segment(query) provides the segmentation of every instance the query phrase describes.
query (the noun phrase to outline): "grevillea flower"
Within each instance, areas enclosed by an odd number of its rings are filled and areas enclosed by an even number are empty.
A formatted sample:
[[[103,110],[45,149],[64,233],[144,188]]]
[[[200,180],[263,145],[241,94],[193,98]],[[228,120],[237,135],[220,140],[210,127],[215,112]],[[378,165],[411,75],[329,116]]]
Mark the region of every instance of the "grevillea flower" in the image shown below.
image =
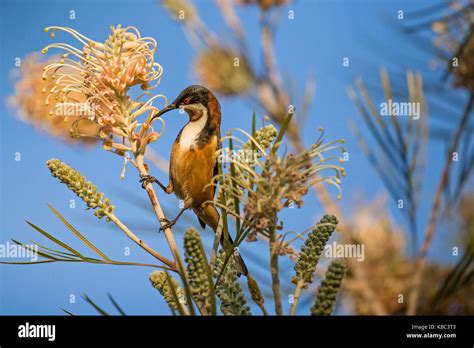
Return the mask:
[[[46,61],[42,61],[37,54],[33,54],[22,60],[19,70],[14,72],[15,74],[14,94],[8,98],[8,103],[10,107],[14,108],[20,119],[26,123],[30,124],[36,128],[46,132],[50,135],[71,142],[78,140],[89,143],[96,140],[99,134],[99,126],[87,118],[87,110],[70,107],[71,105],[63,104],[59,101],[63,98],[63,93],[59,93],[57,100],[55,97],[49,105],[45,105],[45,97],[50,91],[54,84],[43,80],[44,67],[57,61],[59,57],[55,56]],[[78,103],[85,102],[86,98],[82,93],[76,92],[70,92],[70,98],[78,101]],[[65,67],[64,71],[69,74],[77,74],[77,71]],[[46,76],[50,82],[54,81],[58,76],[53,77],[50,71]],[[74,135],[69,131],[74,128]],[[82,137],[73,136],[78,134]]]
[[[341,157],[337,156],[325,157],[326,153],[333,150],[344,150],[341,145],[343,139],[324,144],[322,140],[324,134],[322,129],[319,139],[309,148],[297,154],[286,154],[281,156],[269,148],[274,146],[275,138],[275,133],[273,128],[266,127],[256,132],[256,136],[251,136],[243,130],[236,129],[249,138],[249,141],[244,141],[233,135],[225,136],[223,140],[231,139],[241,144],[244,149],[249,147],[249,142],[253,144],[258,155],[253,156],[251,163],[243,156],[233,156],[229,160],[233,166],[233,173],[226,173],[219,177],[220,183],[220,197],[225,196],[227,200],[236,199],[243,205],[244,219],[251,232],[247,236],[247,241],[255,241],[258,233],[261,233],[268,236],[269,228],[275,226],[278,213],[286,207],[302,207],[303,199],[311,186],[323,182],[333,185],[341,192],[340,183],[340,177],[345,175],[345,170],[340,166],[330,162],[334,160],[343,161]],[[233,206],[225,206],[217,202],[219,206],[234,215]],[[269,138],[264,141],[263,137]],[[221,152],[227,149],[223,148]]]
[[[138,148],[146,143],[157,139],[158,133],[146,138],[150,125],[146,122],[139,124],[136,117],[148,113],[150,119],[159,110],[153,106],[153,99],[164,98],[161,94],[152,97],[148,90],[157,86],[163,73],[160,65],[153,60],[156,49],[156,42],[153,38],[142,37],[135,27],[111,27],[111,33],[105,42],[101,43],[90,39],[71,28],[59,27],[48,27],[44,30],[51,33],[51,37],[55,37],[55,31],[63,31],[73,36],[80,43],[80,49],[66,43],[54,43],[47,46],[41,52],[45,53],[52,49],[58,49],[63,51],[60,60],[45,67],[43,77],[48,82],[46,104],[58,99],[63,103],[75,105],[79,107],[78,103],[85,104],[85,109],[93,111],[87,116],[101,126],[101,136],[106,140],[104,146],[124,152],[130,148],[126,146],[121,146],[113,140],[112,136],[124,137],[130,141],[137,141]],[[140,85],[145,92],[135,99],[131,98],[129,94],[130,87]],[[80,101],[73,97],[76,92],[85,96],[85,101]],[[148,97],[146,101],[141,100]]]

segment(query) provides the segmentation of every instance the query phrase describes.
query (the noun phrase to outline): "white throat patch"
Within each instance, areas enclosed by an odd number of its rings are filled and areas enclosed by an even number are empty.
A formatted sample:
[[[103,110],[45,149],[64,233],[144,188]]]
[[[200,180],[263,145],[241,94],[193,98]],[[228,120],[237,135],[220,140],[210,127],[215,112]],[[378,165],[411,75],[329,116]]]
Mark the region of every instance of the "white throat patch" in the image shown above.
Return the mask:
[[[196,145],[197,139],[200,133],[205,126],[208,118],[207,108],[202,108],[202,116],[197,120],[188,122],[182,130],[179,141],[181,151],[182,150],[189,150],[192,146]]]

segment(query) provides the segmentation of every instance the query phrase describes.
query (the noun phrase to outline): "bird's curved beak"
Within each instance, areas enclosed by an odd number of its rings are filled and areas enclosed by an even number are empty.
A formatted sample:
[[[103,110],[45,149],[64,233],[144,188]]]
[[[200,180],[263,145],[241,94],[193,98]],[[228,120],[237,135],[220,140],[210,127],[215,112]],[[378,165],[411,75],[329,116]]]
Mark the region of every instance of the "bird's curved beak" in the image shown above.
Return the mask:
[[[156,118],[160,117],[167,112],[168,112],[172,110],[177,109],[176,104],[174,103],[172,103],[170,104],[158,112],[159,113],[155,115],[154,118]]]

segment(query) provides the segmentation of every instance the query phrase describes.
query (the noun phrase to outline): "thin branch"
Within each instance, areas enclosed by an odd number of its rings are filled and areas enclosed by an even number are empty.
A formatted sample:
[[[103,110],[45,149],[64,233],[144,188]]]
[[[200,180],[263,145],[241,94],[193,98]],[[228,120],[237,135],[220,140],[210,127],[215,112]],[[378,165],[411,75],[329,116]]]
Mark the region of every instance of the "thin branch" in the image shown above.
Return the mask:
[[[164,228],[164,233],[169,247],[173,255],[177,268],[178,273],[183,283],[188,301],[189,308],[191,315],[194,315],[194,308],[191,299],[191,295],[189,287],[189,282],[185,266],[180,254],[171,228],[166,223],[167,220],[155,193],[152,183],[146,183],[145,188],[156,216],[162,228]],[[134,151],[135,161],[136,167],[141,175],[148,175],[148,171],[145,165],[143,154]]]
[[[221,12],[223,17],[227,24],[233,31],[239,43],[241,50],[245,50],[245,44],[244,33],[241,26],[240,21],[235,11],[234,5],[232,0],[216,0],[217,5]]]
[[[176,271],[176,264],[172,261],[164,257],[157,252],[138,237],[131,231],[129,230],[127,226],[120,221],[113,213],[107,213],[106,214],[109,219],[127,235],[127,237],[134,241],[138,245],[150,254],[168,266],[173,270]]]

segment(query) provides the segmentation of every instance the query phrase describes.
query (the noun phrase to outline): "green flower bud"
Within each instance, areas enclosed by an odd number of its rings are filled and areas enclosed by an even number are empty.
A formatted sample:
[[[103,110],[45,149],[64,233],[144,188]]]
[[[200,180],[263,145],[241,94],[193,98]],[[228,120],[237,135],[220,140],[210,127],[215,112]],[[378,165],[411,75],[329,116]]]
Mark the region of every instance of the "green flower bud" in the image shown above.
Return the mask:
[[[274,141],[278,134],[278,130],[276,129],[274,125],[270,124],[265,126],[264,126],[256,130],[254,135],[253,137],[254,139],[262,148],[267,149],[271,147]],[[252,143],[253,143],[250,139],[245,145],[246,150],[247,149],[251,149],[252,147]]]
[[[154,271],[150,274],[149,278],[154,288],[158,290],[165,300],[171,309],[176,310],[178,309],[178,303],[176,302],[172,287],[169,283],[168,278],[166,272],[162,271]],[[184,290],[180,287],[178,282],[173,278],[171,276],[171,281],[176,292],[178,298],[181,303],[186,303],[185,294]]]
[[[197,230],[190,228],[185,232],[184,239],[185,260],[187,264],[187,271],[189,279],[189,282],[193,296],[199,308],[205,308],[208,312],[211,311],[211,288],[213,285],[208,275],[208,266],[207,259],[201,242],[201,238]]]
[[[325,215],[320,221],[318,227],[311,232],[309,234],[304,244],[301,248],[301,251],[298,255],[298,259],[294,268],[296,274],[292,279],[292,283],[297,284],[304,281],[303,288],[307,288],[308,285],[314,281],[314,273],[321,254],[332,233],[335,229],[338,222],[337,218],[332,215]]]
[[[335,304],[337,295],[342,283],[342,281],[347,269],[347,262],[343,259],[337,259],[332,261],[327,270],[325,279],[320,282],[322,283],[318,286],[315,304],[311,309],[311,315],[324,315],[328,316],[332,313],[334,304]]]
[[[71,167],[58,159],[51,159],[47,161],[47,165],[52,175],[60,180],[60,182],[66,184],[68,188],[72,191],[84,201],[89,209],[97,209],[94,214],[96,216],[100,219],[106,215],[106,213],[113,213],[114,209],[114,206],[110,204],[110,200],[108,198],[104,199],[104,193],[98,192],[95,185]]]
[[[261,292],[257,282],[249,275],[247,277],[247,282],[250,294],[252,299],[260,308],[264,309],[264,298]]]
[[[216,290],[217,295],[221,301],[220,309],[225,316],[251,316],[250,308],[247,304],[245,297],[238,281],[237,271],[234,266],[234,259],[232,256],[228,262],[217,287]],[[225,261],[225,253],[221,253],[221,256],[216,261],[216,266],[214,270],[214,274],[216,278],[220,273]]]

